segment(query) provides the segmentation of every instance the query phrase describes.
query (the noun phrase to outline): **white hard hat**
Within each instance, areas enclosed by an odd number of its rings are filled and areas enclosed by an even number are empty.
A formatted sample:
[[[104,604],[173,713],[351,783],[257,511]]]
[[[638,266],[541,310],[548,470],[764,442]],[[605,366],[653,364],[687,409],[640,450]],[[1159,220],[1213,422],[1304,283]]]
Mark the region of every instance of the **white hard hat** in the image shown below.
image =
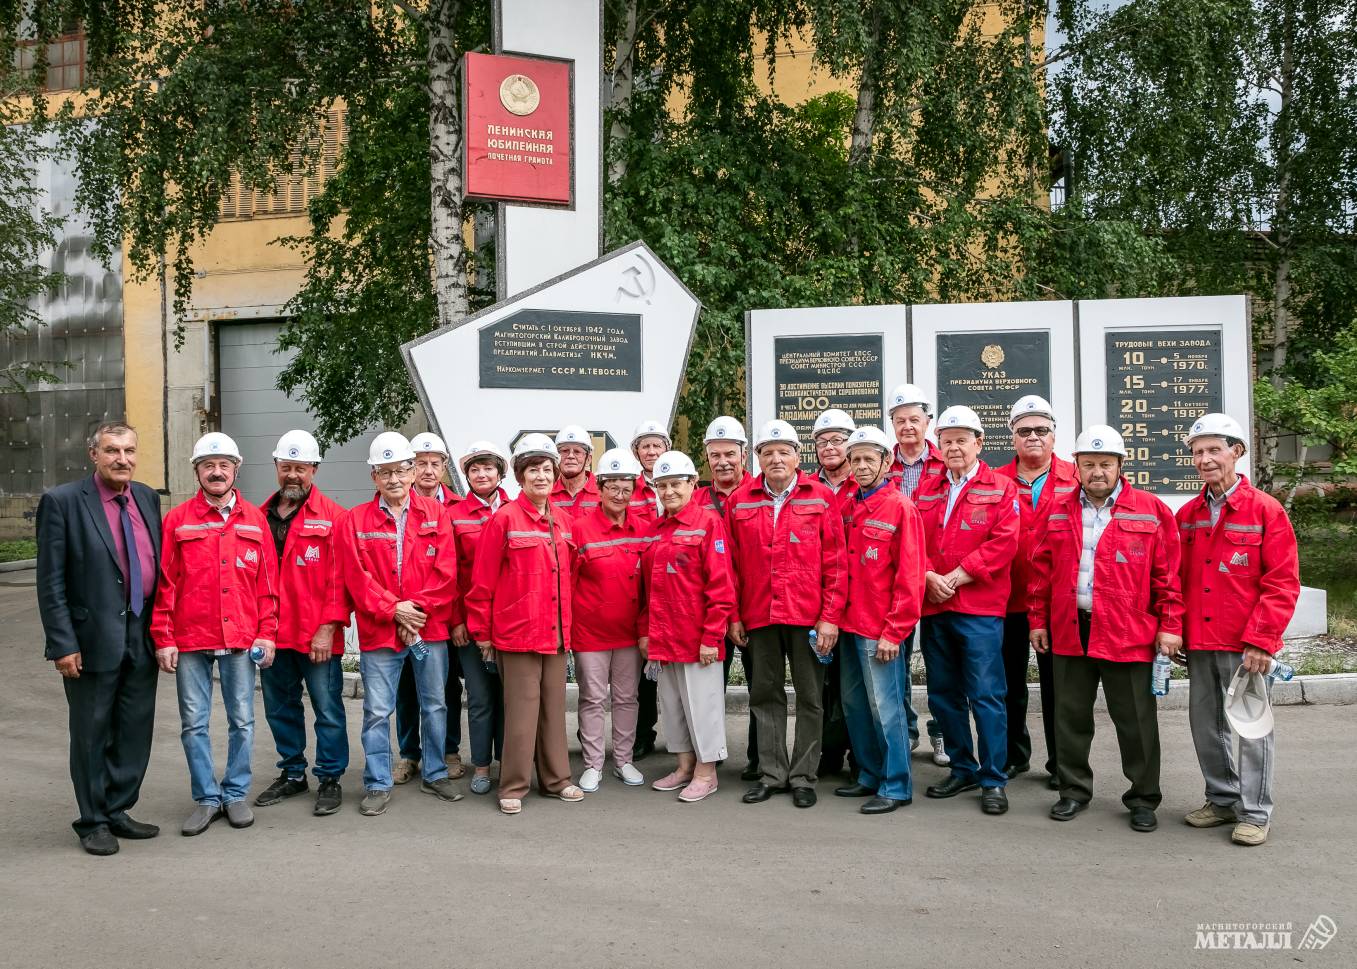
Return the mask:
[[[1200,437],[1219,436],[1238,441],[1247,451],[1248,439],[1242,427],[1234,418],[1222,413],[1208,413],[1199,418],[1193,423],[1184,440],[1185,445],[1190,448],[1194,440]]]
[[[1108,425],[1092,425],[1078,435],[1072,453],[1076,455],[1083,454],[1107,454],[1125,458],[1126,452],[1124,441],[1120,433]]]
[[[704,444],[716,441],[734,441],[745,447],[748,443],[746,434],[743,426],[738,420],[729,416],[719,416],[711,422],[707,428],[704,438]]]
[[[554,464],[559,465],[560,458],[559,453],[552,439],[544,433],[530,433],[524,435],[515,445],[513,451],[514,462],[523,457],[533,457],[538,456],[550,458]]]
[[[446,459],[450,458],[450,454],[446,444],[440,436],[431,432],[422,432],[410,440],[410,446],[415,453],[435,453],[440,454]]]
[[[1224,705],[1226,718],[1237,735],[1242,739],[1261,739],[1272,733],[1274,728],[1274,716],[1271,708],[1266,679],[1262,674],[1249,672],[1241,665],[1236,671],[1228,687]]]
[[[755,437],[754,448],[756,452],[768,443],[785,443],[799,451],[800,447],[800,441],[794,428],[786,421],[775,419],[767,422],[760,427]]]
[[[1043,416],[1047,418],[1054,424],[1055,418],[1052,406],[1046,399],[1038,395],[1032,394],[1019,398],[1012,406],[1008,425],[1011,430],[1020,418],[1032,416]]]
[[[852,417],[843,410],[832,408],[824,411],[818,416],[813,426],[812,439],[818,438],[821,433],[832,430],[839,430],[846,434],[850,434],[856,430],[856,424]]]
[[[413,461],[415,454],[410,443],[401,433],[393,431],[385,431],[377,435],[370,444],[368,464],[373,467],[396,462]]]
[[[932,409],[929,398],[919,386],[912,384],[900,384],[892,391],[887,400],[887,414],[893,413],[895,409],[905,406],[920,406],[926,415],[931,415]]]
[[[458,459],[458,466],[465,478],[467,468],[470,463],[478,458],[492,458],[497,462],[501,475],[507,474],[508,459],[502,448],[492,442],[482,440],[471,443]]]
[[[936,426],[936,431],[940,434],[947,429],[968,429],[973,431],[978,435],[983,436],[984,430],[979,418],[973,409],[964,405],[954,405],[949,407],[940,414]]]
[[[596,477],[599,481],[620,478],[636,479],[642,476],[643,470],[638,460],[633,456],[629,450],[621,448],[612,448],[605,452],[599,460]]]
[[[279,439],[272,455],[275,460],[319,464],[322,459],[317,441],[308,431],[296,429],[286,432]]]
[[[565,444],[575,444],[585,448],[591,455],[593,451],[593,440],[589,432],[581,426],[572,424],[564,427],[556,434],[555,443],[558,449]]]
[[[191,462],[195,464],[204,459],[222,457],[230,458],[239,464],[243,461],[237,445],[232,438],[222,432],[209,432],[198,439],[193,448]]]
[[[880,449],[885,455],[890,455],[893,449],[893,445],[881,428],[874,426],[865,426],[856,429],[850,436],[846,445],[846,451],[851,452],[855,447],[864,446],[870,446]]]
[[[633,449],[641,438],[652,436],[657,436],[663,439],[667,448],[672,444],[667,428],[657,420],[645,420],[636,426],[630,444]]]
[[[681,451],[665,451],[657,460],[652,471],[653,480],[680,477],[697,478],[697,471],[690,457]]]

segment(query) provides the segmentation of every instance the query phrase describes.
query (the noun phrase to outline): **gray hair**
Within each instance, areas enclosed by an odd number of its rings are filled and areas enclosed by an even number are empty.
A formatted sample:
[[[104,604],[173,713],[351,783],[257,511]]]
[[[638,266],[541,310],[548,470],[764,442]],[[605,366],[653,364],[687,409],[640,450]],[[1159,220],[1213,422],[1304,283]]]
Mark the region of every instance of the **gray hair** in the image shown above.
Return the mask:
[[[97,425],[87,439],[88,450],[97,450],[101,437],[106,434],[116,436],[120,436],[130,433],[136,436],[137,432],[134,427],[122,420],[104,421]]]

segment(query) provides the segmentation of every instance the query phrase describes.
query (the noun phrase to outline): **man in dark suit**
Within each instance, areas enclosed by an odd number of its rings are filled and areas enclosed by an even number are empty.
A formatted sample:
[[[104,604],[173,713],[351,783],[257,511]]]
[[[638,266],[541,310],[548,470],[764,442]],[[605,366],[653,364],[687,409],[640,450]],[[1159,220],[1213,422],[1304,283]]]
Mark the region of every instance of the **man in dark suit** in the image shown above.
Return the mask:
[[[116,421],[100,424],[89,440],[89,454],[95,470],[92,476],[56,487],[41,498],[37,518],[39,607],[45,635],[45,656],[63,677],[69,711],[70,767],[80,818],[72,824],[86,852],[107,856],[119,850],[118,838],[143,839],[157,836],[159,827],[133,820],[127,812],[136,802],[149,759],[158,671],[149,631],[160,553],[160,502],[154,490],[132,480],[137,460],[137,433],[128,424]]]

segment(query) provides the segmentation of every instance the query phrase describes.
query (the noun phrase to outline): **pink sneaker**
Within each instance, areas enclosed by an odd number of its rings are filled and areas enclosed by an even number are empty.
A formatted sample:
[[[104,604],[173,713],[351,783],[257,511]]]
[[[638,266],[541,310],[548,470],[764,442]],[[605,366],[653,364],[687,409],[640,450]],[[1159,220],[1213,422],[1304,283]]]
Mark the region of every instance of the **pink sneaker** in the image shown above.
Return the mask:
[[[652,783],[652,790],[666,792],[675,791],[683,788],[691,782],[693,775],[683,775],[676,770]]]
[[[678,800],[688,803],[693,803],[704,799],[718,790],[718,783],[714,780],[698,779],[694,778],[678,795]]]

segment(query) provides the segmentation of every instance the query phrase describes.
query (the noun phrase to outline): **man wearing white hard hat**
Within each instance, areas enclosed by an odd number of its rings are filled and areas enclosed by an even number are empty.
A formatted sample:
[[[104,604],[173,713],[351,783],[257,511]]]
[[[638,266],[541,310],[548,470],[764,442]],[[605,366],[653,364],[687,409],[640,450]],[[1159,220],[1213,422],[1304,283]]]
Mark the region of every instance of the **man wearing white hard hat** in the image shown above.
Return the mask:
[[[629,513],[650,524],[657,522],[662,512],[658,496],[652,484],[652,472],[657,459],[671,447],[671,438],[664,424],[650,418],[638,424],[633,433],[630,449],[642,467],[643,475],[637,482],[629,506]],[[654,751],[657,738],[656,727],[658,720],[658,696],[655,681],[643,678],[638,691],[638,715],[634,759],[640,761]]]
[[[560,475],[557,479],[552,491],[551,500],[554,507],[564,509],[576,517],[592,512],[599,507],[600,501],[599,487],[590,466],[593,455],[593,439],[589,432],[580,425],[566,425],[555,435],[555,442],[561,461]]]
[[[392,772],[394,784],[401,785],[421,776],[422,747],[418,693],[411,659],[408,655],[398,683],[395,720],[399,755]],[[409,441],[414,455],[413,493],[434,500],[450,510],[461,499],[448,485],[446,478],[450,455],[447,445],[438,434],[423,431]],[[458,779],[465,775],[465,767],[460,758],[462,674],[458,649],[450,648],[447,687],[445,691],[446,718],[445,759],[451,778]]]
[[[236,443],[224,433],[212,432],[198,439],[191,456],[199,488],[194,496],[169,512],[164,519],[161,574],[151,625],[160,670],[175,674],[181,721],[181,738],[189,769],[195,808],[180,829],[185,836],[199,835],[224,814],[233,828],[249,827],[255,820],[248,804],[254,719],[255,664],[249,654],[254,647],[260,648],[262,668],[273,662],[278,621],[277,562],[268,544],[269,526],[262,512],[245,500],[234,485],[242,459]],[[216,777],[209,731],[214,663],[217,667],[228,726],[228,755],[224,776]]]
[[[290,430],[280,438],[272,454],[279,487],[262,505],[278,563],[280,603],[274,663],[260,673],[265,713],[279,755],[278,778],[254,799],[257,806],[266,807],[307,792],[306,721],[301,691],[306,686],[315,720],[316,746],[314,772],[319,786],[313,812],[318,817],[338,812],[342,801],[340,778],[348,767],[349,747],[343,700],[344,632],[351,610],[340,566],[339,533],[346,511],[314,485],[322,454],[314,437],[304,430]]]
[[[1017,550],[1020,513],[1014,482],[995,473],[979,458],[984,446],[984,431],[977,415],[969,406],[951,406],[940,414],[937,427],[939,445],[948,473],[924,480],[915,500],[923,517],[928,549],[922,642],[927,675],[929,709],[940,723],[950,763],[950,777],[926,790],[928,797],[947,798],[981,787],[981,807],[986,814],[999,815],[1007,811],[1005,678],[1002,651],[1003,622],[1009,599],[1010,568]],[[972,748],[971,719],[974,715],[979,756]]]
[[[393,784],[390,721],[395,709],[399,678],[408,659],[415,677],[421,720],[421,791],[448,803],[462,799],[444,760],[447,709],[448,639],[457,604],[456,558],[450,517],[442,504],[413,490],[415,453],[409,441],[396,431],[378,433],[370,444],[368,462],[377,492],[372,500],[350,510],[340,533],[344,576],[357,619],[363,696],[364,796],[359,809],[363,816],[382,815],[388,808]]]
[[[1132,831],[1155,831],[1160,800],[1160,749],[1156,702],[1151,690],[1151,666],[1157,652],[1171,657],[1181,649],[1182,601],[1178,575],[1178,535],[1171,511],[1156,496],[1134,488],[1121,471],[1126,451],[1121,435],[1108,425],[1093,425],[1079,435],[1074,448],[1080,490],[1055,500],[1038,526],[1028,596],[1032,646],[1039,655],[1052,653],[1056,690],[1055,725],[1060,798],[1049,811],[1053,820],[1068,821],[1087,808],[1094,792],[1089,756],[1094,734],[1094,709],[1100,685],[1117,735],[1122,771],[1131,784],[1122,796]]]
[[[735,418],[725,415],[716,417],[707,427],[704,437],[704,452],[711,475],[710,483],[698,486],[691,501],[717,514],[725,523],[733,494],[753,478],[747,470],[747,437],[743,425]],[[752,680],[753,658],[747,646],[728,638],[725,644],[724,675],[727,688],[734,659],[738,649],[747,684]],[[743,781],[757,781],[761,775],[758,763],[757,730],[755,719],[750,715],[747,719],[747,763],[740,776]]]
[[[800,444],[794,428],[783,420],[764,423],[755,438],[755,451],[762,473],[736,493],[727,521],[739,589],[739,603],[731,633],[737,643],[747,639],[755,660],[749,707],[757,720],[761,780],[743,796],[746,803],[759,803],[790,790],[796,807],[808,808],[815,804],[823,725],[824,661],[837,642],[846,580],[842,522],[834,509],[834,494],[800,468]],[[790,760],[787,749],[787,710],[784,673],[789,663],[796,696],[796,728]]]
[[[1034,535],[1054,503],[1079,490],[1075,466],[1055,454],[1056,422],[1052,404],[1039,395],[1023,395],[1011,407],[1009,422],[1015,457],[995,472],[1016,482],[1021,514],[1019,548],[1011,569],[1011,590],[1005,622],[1003,650],[1007,684],[1008,751],[1006,773],[1010,779],[1030,769],[1032,745],[1027,726],[1028,691],[1027,682],[1030,655],[1027,610],[1027,590]],[[1037,653],[1042,718],[1046,747],[1045,768],[1048,774],[1048,786],[1055,790],[1058,785],[1054,725],[1055,702],[1052,691],[1051,653]]]
[[[1255,488],[1235,467],[1247,450],[1247,433],[1234,418],[1215,412],[1193,422],[1185,440],[1204,490],[1176,512],[1182,544],[1182,585],[1186,606],[1184,638],[1191,681],[1190,718],[1193,739],[1205,783],[1206,804],[1185,816],[1187,824],[1202,828],[1233,822],[1232,841],[1247,846],[1263,844],[1267,839],[1273,807],[1272,784],[1275,751],[1273,737],[1240,737],[1237,759],[1224,715],[1226,692],[1238,668],[1265,675],[1282,644],[1282,635],[1293,614],[1300,589],[1297,544],[1292,526],[1279,502]]]

